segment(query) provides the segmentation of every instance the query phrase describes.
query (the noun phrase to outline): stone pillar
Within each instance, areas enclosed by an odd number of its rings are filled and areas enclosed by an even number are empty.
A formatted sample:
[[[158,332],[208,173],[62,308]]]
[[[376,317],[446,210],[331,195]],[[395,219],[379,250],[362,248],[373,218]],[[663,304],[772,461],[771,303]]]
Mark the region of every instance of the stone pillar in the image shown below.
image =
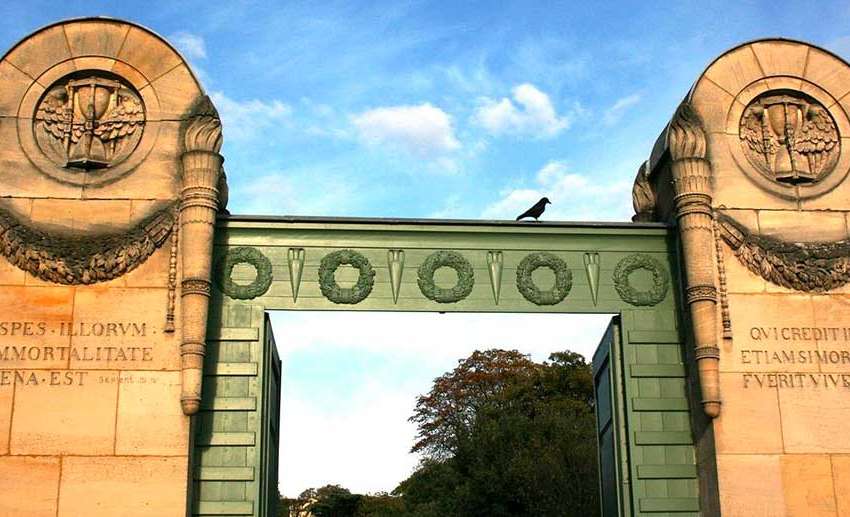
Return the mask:
[[[187,122],[184,137],[184,151],[182,155],[183,181],[180,210],[182,271],[181,295],[183,324],[183,340],[181,346],[182,370],[182,386],[181,403],[184,414],[191,415],[197,413],[200,407],[206,332],[210,290],[212,247],[215,219],[219,206],[219,183],[222,172],[223,157],[219,153],[222,143],[221,124],[217,113],[208,98],[204,98],[196,113]]]
[[[674,205],[679,227],[685,268],[685,290],[686,302],[690,312],[701,391],[703,409],[708,416],[713,418],[719,415],[721,403],[719,389],[719,349],[717,345],[716,314],[717,292],[714,282],[714,247],[710,186],[711,167],[706,157],[706,139],[701,120],[688,103],[683,103],[679,107],[668,128],[667,138],[672,161],[672,172],[674,192]]]

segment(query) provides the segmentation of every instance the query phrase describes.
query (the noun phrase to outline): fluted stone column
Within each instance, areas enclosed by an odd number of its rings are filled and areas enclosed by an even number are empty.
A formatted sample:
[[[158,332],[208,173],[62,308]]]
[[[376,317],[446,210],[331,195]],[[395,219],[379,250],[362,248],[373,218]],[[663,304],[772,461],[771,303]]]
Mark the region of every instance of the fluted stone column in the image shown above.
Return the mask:
[[[180,212],[181,235],[180,239],[183,277],[181,285],[182,317],[182,386],[181,403],[184,414],[189,415],[197,413],[200,407],[206,332],[211,282],[211,266],[214,225],[219,203],[219,183],[222,172],[223,157],[219,153],[222,143],[221,123],[216,111],[207,97],[187,123],[184,135],[184,151],[182,155],[183,177]]]
[[[694,335],[695,353],[701,388],[702,405],[706,414],[713,418],[719,415],[721,406],[719,387],[719,348],[717,344],[717,290],[715,286],[714,247],[711,188],[711,168],[707,159],[706,138],[701,120],[689,104],[684,103],[679,106],[668,129],[667,138],[672,160],[672,172],[675,197],[674,201],[682,245],[685,270],[685,293]]]

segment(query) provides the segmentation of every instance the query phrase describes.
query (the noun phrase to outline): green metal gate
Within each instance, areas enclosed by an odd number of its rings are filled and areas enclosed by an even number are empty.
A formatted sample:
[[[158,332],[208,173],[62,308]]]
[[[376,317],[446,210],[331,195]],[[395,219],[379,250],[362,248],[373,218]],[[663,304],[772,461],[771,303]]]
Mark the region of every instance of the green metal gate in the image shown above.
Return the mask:
[[[194,515],[269,515],[268,495],[276,493],[277,401],[280,372],[265,311],[282,310],[599,313],[618,315],[594,361],[604,450],[610,450],[603,459],[605,515],[695,515],[699,512],[694,447],[686,396],[681,309],[675,235],[665,224],[547,223],[228,216],[219,220],[216,234],[214,284],[211,302],[203,412],[196,420]],[[445,268],[455,269],[451,289],[439,277]],[[538,270],[548,270],[550,280],[544,283]]]

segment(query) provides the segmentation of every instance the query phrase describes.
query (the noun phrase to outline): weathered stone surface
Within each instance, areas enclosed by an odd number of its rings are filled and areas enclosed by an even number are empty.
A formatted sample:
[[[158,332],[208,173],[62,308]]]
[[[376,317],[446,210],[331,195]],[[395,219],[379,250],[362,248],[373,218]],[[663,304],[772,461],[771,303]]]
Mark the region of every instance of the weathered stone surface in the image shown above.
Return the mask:
[[[6,85],[10,92],[24,92],[33,80],[5,59],[0,62],[0,84]],[[20,101],[20,96],[7,94],[0,97],[0,117],[5,116],[14,116],[17,114]]]
[[[108,380],[109,372],[88,371],[28,370],[15,387],[15,410],[12,418],[10,452],[17,455],[108,455],[115,453],[115,425],[118,385]]]
[[[777,388],[756,389],[751,386],[747,386],[739,373],[724,373],[720,375],[721,391],[724,396],[723,410],[715,424],[715,437],[717,449],[724,453],[773,454],[783,452],[782,431]]]
[[[79,23],[65,26],[65,31],[72,56],[102,56],[115,57],[123,45],[130,27],[118,22],[106,20],[89,20]]]
[[[844,455],[831,455],[833,479],[835,490],[837,512],[839,516],[850,515],[850,456]]]
[[[8,454],[10,429],[11,427],[11,417],[13,402],[14,386],[10,384],[8,385],[0,385],[0,456]]]
[[[760,210],[758,217],[760,234],[766,236],[791,242],[834,241],[847,239],[848,237],[844,213],[835,211],[822,211]]]
[[[780,389],[779,396],[782,419],[782,429],[785,452],[790,453],[850,453],[850,437],[843,430],[850,415],[850,407],[847,403],[847,393],[850,388],[850,374],[825,373],[817,376],[820,385],[814,386],[814,380],[810,380],[806,389]]]
[[[5,325],[5,335],[0,335],[0,370],[43,368],[67,368],[68,358],[62,358],[55,348],[68,346],[71,338],[61,334],[62,324],[70,320],[72,311],[73,289],[66,287],[40,287],[4,286],[0,291],[0,305],[15,308],[15,318],[11,318]],[[53,349],[51,356],[44,352],[45,347]],[[35,354],[28,351],[34,348]]]
[[[724,90],[734,95],[753,82],[763,77],[762,70],[750,45],[744,45],[720,56],[706,72],[705,75]]]
[[[150,114],[150,120],[174,120],[187,117],[192,106],[199,101],[200,92],[187,65],[181,64],[153,80],[147,88],[153,88],[160,102],[159,110]]]
[[[808,47],[791,42],[774,40],[772,41],[761,41],[755,42],[750,45],[765,75],[769,76],[780,75],[787,75],[801,77],[805,69]]]
[[[119,381],[119,400],[116,433],[116,455],[182,455],[188,452],[189,420],[183,415],[179,402],[181,389],[180,372],[122,371],[117,377]]]
[[[850,69],[836,57],[815,47],[810,50],[804,77],[821,88],[829,92],[835,99],[839,99],[850,91]]]
[[[19,517],[55,517],[57,512],[57,498],[60,473],[60,459],[55,457],[8,457],[0,457],[0,469],[4,474],[0,479],[0,515]]]
[[[792,516],[821,517],[831,517],[836,516],[836,505],[831,466],[829,455],[784,455],[781,460],[783,484],[783,494],[786,505],[786,515]]]
[[[7,55],[7,59],[19,69],[34,79],[38,78],[47,69],[72,57],[69,50],[63,24],[58,24],[47,28],[24,40]]]
[[[784,501],[782,495],[784,487],[779,455],[718,454],[717,463],[721,509],[723,517],[773,517],[786,516]]]
[[[63,459],[62,470],[62,486],[59,496],[59,517],[78,517],[84,515],[93,515],[137,517],[185,517],[188,457],[154,457],[138,458],[116,457],[68,457]]]
[[[119,60],[131,64],[151,82],[166,73],[180,63],[180,57],[166,44],[153,35],[137,27],[130,27],[124,44],[118,56]]]

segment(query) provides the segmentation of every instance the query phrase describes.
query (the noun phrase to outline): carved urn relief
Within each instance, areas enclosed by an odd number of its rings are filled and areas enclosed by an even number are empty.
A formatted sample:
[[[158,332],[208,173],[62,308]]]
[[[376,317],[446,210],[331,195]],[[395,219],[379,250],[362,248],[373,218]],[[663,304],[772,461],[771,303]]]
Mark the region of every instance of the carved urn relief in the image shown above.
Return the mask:
[[[49,88],[37,106],[34,121],[34,132],[39,149],[56,165],[84,174],[90,170],[108,168],[126,159],[136,148],[143,132],[145,117],[143,102],[136,92],[117,76],[106,76],[105,72],[91,71],[71,75],[62,79]]]
[[[815,99],[796,91],[784,90],[766,92],[754,99],[746,108],[740,121],[740,140],[749,163],[767,178],[778,182],[792,184],[803,184],[816,182],[834,170],[840,153],[840,138],[834,121],[828,110]]]

